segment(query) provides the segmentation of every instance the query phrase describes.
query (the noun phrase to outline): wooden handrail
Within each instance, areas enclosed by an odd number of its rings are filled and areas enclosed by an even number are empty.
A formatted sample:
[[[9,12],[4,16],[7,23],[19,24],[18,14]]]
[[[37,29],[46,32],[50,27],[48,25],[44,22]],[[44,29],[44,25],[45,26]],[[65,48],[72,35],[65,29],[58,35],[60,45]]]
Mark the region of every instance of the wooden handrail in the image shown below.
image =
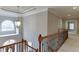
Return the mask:
[[[60,31],[56,33],[45,35],[47,36],[42,36],[42,39],[48,38],[49,37],[54,36],[59,34],[59,32],[62,33],[62,32],[66,32],[67,30],[64,29],[63,31]]]
[[[43,39],[53,36],[58,34],[59,33],[55,33],[53,34],[49,34],[41,38]]]
[[[23,42],[21,41],[19,42],[18,42],[11,44],[0,47],[1,48],[2,48],[13,45],[18,44]]]
[[[22,43],[22,53],[23,51],[23,44],[26,43],[24,44],[31,48],[37,52],[38,52],[38,49],[36,49],[33,47],[29,46],[27,41],[25,40],[23,40],[12,44],[11,44],[0,47],[0,49],[3,48],[8,47],[12,47],[14,45]]]
[[[33,47],[27,44],[26,45],[31,48],[37,52],[38,52],[38,49],[36,49]]]
[[[66,29],[58,29],[58,32],[53,34],[48,34],[50,35],[43,36],[40,34],[38,38],[39,46],[39,52],[43,51],[42,50],[41,48],[42,46],[42,42],[43,40],[52,36],[57,36],[57,37],[59,41],[60,35],[60,33],[63,33],[67,36],[65,37],[64,35],[64,39],[67,39],[68,37],[68,30]],[[65,33],[66,31],[66,35]],[[60,30],[61,30],[61,31],[60,32]]]

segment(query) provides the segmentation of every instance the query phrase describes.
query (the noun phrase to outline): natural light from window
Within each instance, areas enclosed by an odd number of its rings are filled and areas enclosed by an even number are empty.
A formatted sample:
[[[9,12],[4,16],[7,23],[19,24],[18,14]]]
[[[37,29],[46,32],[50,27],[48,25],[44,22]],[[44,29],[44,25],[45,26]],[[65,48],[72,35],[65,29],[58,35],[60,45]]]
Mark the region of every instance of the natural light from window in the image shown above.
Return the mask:
[[[14,27],[14,23],[13,22],[9,20],[6,20],[2,22],[1,27],[1,31],[14,31],[15,30]]]
[[[70,29],[74,29],[74,24],[72,23],[70,23]]]

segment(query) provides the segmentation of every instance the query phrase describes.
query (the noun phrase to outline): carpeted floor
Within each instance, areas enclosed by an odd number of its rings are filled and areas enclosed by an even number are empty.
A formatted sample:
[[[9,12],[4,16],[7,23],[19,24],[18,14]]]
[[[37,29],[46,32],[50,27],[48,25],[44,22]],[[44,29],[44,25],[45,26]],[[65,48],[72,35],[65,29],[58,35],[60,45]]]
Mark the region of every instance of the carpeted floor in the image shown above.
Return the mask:
[[[69,35],[69,37],[66,41],[58,51],[59,52],[79,52],[79,35]]]

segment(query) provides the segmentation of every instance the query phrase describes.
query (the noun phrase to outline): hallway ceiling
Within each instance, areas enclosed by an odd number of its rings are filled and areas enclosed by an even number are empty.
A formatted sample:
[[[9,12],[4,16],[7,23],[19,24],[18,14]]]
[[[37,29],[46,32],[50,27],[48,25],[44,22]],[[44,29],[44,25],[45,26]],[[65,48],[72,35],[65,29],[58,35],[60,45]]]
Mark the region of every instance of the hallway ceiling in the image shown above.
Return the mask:
[[[65,19],[74,18],[75,18],[79,17],[79,6],[74,7],[72,6],[57,6],[59,7],[55,7],[49,8],[49,11],[58,16]]]
[[[20,6],[18,10],[17,6],[0,6],[0,9],[7,11],[18,12],[19,9],[19,13],[23,13],[26,12],[31,11],[35,8],[40,8],[38,9],[43,8],[49,8],[49,11],[56,15],[56,16],[66,19],[64,18],[69,18],[67,19],[71,18],[75,18],[79,17],[79,6],[76,6],[76,9],[73,9],[73,6],[41,6],[43,7],[39,6]]]

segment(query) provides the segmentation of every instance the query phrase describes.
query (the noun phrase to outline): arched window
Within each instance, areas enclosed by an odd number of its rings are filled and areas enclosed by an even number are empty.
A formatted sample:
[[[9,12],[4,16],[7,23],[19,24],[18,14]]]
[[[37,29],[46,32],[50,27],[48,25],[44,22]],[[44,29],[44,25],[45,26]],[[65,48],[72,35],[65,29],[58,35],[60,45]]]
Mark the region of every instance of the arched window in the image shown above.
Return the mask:
[[[1,25],[1,31],[14,31],[15,30],[13,21],[7,20],[6,20],[2,22]]]
[[[8,36],[17,35],[19,34],[19,28],[20,22],[18,22],[15,20],[1,20],[0,23],[0,37]],[[15,22],[16,22],[16,23],[15,24]]]

